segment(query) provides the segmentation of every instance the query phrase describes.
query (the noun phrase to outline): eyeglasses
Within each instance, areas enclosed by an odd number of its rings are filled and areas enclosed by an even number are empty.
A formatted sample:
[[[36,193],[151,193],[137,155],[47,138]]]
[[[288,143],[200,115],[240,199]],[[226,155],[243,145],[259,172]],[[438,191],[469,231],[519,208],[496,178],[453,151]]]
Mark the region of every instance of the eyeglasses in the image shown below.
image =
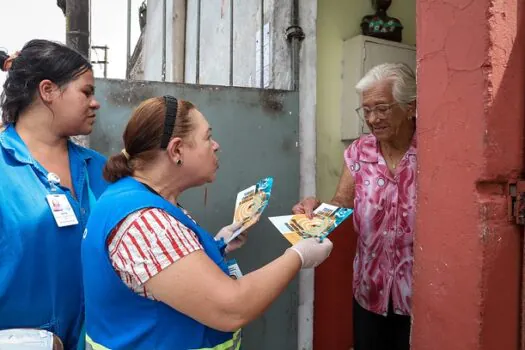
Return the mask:
[[[387,118],[393,106],[399,103],[392,103],[390,104],[378,104],[372,107],[361,106],[355,110],[359,117],[362,118],[368,122],[373,112],[377,119],[383,120]]]

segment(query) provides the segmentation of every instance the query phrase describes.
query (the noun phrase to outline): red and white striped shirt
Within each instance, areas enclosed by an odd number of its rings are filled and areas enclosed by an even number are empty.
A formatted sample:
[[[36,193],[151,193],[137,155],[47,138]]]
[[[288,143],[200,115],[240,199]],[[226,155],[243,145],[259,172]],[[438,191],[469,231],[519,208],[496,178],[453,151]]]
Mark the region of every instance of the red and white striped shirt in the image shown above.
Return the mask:
[[[162,209],[154,208],[146,208],[130,214],[113,229],[106,242],[113,267],[122,280],[127,286],[140,295],[153,299],[153,296],[146,291],[145,284],[149,279],[183,257],[202,248],[196,234]]]

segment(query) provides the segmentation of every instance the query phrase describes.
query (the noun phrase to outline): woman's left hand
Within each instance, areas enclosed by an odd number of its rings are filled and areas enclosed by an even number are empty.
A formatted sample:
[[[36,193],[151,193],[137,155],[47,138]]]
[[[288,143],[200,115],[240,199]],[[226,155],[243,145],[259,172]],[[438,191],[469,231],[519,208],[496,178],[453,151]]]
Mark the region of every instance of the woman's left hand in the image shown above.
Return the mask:
[[[229,241],[231,236],[242,227],[242,223],[238,222],[231,224],[224,227],[215,235],[215,240],[219,240],[222,238],[225,242]],[[247,232],[245,231],[239,235],[228,243],[225,250],[225,253],[229,253],[243,246],[247,240]]]
[[[247,231],[244,231],[238,236],[227,244],[225,251],[225,253],[229,253],[242,247],[246,242],[248,238]]]

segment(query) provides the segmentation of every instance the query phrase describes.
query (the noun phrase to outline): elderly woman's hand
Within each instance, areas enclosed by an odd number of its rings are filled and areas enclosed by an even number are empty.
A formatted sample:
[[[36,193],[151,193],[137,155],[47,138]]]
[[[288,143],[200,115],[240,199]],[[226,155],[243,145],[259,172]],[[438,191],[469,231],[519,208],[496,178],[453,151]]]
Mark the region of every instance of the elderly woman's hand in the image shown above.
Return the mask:
[[[312,218],[313,216],[313,211],[321,204],[320,201],[313,197],[308,197],[297,203],[294,207],[293,205],[292,212],[295,214],[305,214],[308,218]]]

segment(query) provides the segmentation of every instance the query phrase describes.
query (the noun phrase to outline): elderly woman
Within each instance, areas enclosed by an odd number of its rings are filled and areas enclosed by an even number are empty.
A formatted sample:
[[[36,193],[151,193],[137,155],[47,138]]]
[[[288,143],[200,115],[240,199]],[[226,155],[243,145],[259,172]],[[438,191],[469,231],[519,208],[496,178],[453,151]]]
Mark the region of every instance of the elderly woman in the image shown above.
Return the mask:
[[[354,208],[354,226],[359,239],[354,264],[354,333],[356,350],[395,349],[409,349],[411,296],[413,253],[414,220],[416,196],[416,82],[414,74],[405,64],[388,64],[375,66],[360,80],[356,87],[362,98],[362,105],[356,110],[372,132],[354,141],[344,152],[345,165],[336,192],[331,201],[335,205]],[[310,214],[320,204],[316,198],[307,198],[293,207],[293,212]]]
[[[236,280],[228,277],[229,271],[223,255],[241,247],[246,237],[233,240],[225,246],[238,226],[226,226],[213,237],[197,224],[179,204],[178,198],[185,190],[214,180],[218,167],[217,152],[220,146],[213,138],[210,126],[203,115],[189,102],[166,96],[146,100],[135,111],[124,132],[125,150],[109,159],[103,174],[112,183],[96,204],[88,223],[82,248],[82,256],[86,302],[86,326],[88,347],[95,349],[158,349],[181,350],[194,349],[239,350],[241,343],[240,328],[260,315],[279,295],[302,268],[313,268],[326,259],[333,246],[329,240],[304,239],[287,250],[279,257],[265,266]]]

